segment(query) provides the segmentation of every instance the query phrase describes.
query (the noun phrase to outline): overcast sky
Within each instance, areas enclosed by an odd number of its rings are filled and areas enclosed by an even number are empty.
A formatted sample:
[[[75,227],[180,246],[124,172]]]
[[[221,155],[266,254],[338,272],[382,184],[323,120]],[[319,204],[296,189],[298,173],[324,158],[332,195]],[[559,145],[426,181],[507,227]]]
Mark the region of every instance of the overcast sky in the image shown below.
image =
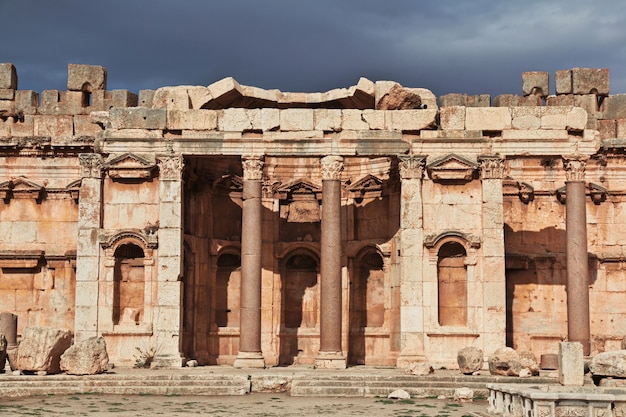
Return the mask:
[[[395,80],[405,86],[428,88],[438,95],[456,92],[474,94],[521,94],[521,72],[526,71],[548,71],[553,94],[555,70],[579,67],[609,68],[611,94],[626,93],[626,2],[621,0],[443,0],[436,1],[396,0],[222,0],[0,0],[0,62],[12,62],[18,68],[18,88],[40,91],[51,89],[65,90],[67,85],[67,64],[76,63],[106,66],[108,73],[108,89],[127,89],[135,91],[173,85],[207,85],[230,75],[242,84],[285,91],[322,91],[355,85],[361,75],[372,80]]]

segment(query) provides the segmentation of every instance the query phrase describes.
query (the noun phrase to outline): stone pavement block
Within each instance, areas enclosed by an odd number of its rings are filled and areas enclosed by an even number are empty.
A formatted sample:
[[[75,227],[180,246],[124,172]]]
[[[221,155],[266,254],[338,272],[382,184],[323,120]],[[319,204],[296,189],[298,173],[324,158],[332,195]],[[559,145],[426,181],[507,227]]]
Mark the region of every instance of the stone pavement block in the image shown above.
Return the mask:
[[[0,63],[0,89],[17,89],[17,84],[18,80],[15,66],[11,63]]]
[[[78,64],[68,64],[68,78],[67,89],[71,91],[85,91],[92,92],[96,90],[106,90],[107,75],[106,70],[103,66],[97,66]]]

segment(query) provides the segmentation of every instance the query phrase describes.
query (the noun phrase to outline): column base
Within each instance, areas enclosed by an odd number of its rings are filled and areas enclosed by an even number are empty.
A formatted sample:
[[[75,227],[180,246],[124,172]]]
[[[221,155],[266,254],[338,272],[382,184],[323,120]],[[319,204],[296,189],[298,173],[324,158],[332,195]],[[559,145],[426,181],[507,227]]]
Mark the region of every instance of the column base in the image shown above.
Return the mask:
[[[262,352],[239,352],[233,364],[233,367],[238,368],[265,368],[265,364],[264,359]]]
[[[322,369],[346,369],[347,365],[346,357],[344,356],[342,352],[319,352],[317,357],[315,359],[315,367]]]

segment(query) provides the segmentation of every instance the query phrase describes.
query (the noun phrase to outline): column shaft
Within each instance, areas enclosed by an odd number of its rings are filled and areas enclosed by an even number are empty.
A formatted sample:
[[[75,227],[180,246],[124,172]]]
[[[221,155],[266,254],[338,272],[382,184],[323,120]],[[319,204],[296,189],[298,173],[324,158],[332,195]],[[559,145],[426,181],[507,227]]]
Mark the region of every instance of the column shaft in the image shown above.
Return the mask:
[[[583,346],[583,354],[590,355],[590,330],[589,307],[589,274],[588,267],[585,188],[585,181],[566,181],[566,242],[567,276],[567,297],[568,341],[573,342],[580,342]]]
[[[341,328],[342,320],[341,285],[341,256],[342,252],[341,241],[341,189],[339,180],[324,180],[322,188],[323,195],[321,233],[321,262],[320,266],[321,282],[320,288],[321,292],[320,313],[320,352],[341,352]]]

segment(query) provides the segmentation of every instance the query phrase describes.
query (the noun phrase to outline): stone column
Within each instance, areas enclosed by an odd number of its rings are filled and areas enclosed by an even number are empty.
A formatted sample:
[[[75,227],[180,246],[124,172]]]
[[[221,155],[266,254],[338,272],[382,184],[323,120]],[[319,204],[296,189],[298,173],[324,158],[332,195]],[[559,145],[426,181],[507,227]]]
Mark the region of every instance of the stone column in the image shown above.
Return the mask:
[[[500,156],[492,155],[479,157],[482,191],[482,278],[477,285],[482,285],[482,288],[476,288],[476,292],[468,288],[468,295],[477,292],[483,294],[483,298],[474,305],[468,304],[468,308],[478,307],[483,309],[482,320],[480,332],[484,351],[493,346],[504,346],[506,342],[506,288],[503,201],[503,194],[502,181],[505,171],[505,162]],[[468,282],[468,286],[474,284]]]
[[[182,155],[159,155],[157,159],[159,170],[159,215],[157,276],[156,291],[156,302],[153,308],[153,323],[157,349],[154,361],[154,367],[182,367],[180,336],[182,330],[181,313],[181,289],[183,234],[182,221],[183,159]]]
[[[239,352],[233,366],[240,368],[261,368],[265,366],[261,345],[261,324],[262,234],[262,185],[263,161],[261,157],[245,157],[243,161],[243,195],[241,259],[240,320]]]
[[[590,324],[589,301],[589,278],[587,244],[585,175],[586,159],[574,157],[569,158],[565,157],[563,162],[566,175],[566,257],[567,279],[567,298],[568,342],[581,342],[584,355],[590,355]]]
[[[102,178],[103,160],[101,155],[88,153],[79,155],[82,178],[79,195],[78,220],[78,236],[76,262],[75,319],[74,327],[75,341],[78,342],[98,335],[99,287],[99,264],[100,258],[99,235],[102,224]]]
[[[321,251],[320,268],[321,281],[320,286],[320,350],[315,361],[316,366],[322,368],[346,368],[346,359],[342,351],[341,337],[342,333],[342,270],[341,266],[342,252],[341,229],[341,174],[343,170],[343,158],[338,156],[328,156],[321,159],[322,187]]]
[[[425,165],[426,156],[418,155],[399,155],[398,159],[401,182],[400,225],[398,248],[398,254],[400,265],[400,323],[401,339],[400,352],[397,362],[398,367],[403,368],[416,361],[425,361],[424,342],[423,276],[422,272],[424,257],[423,250],[424,246],[422,186],[422,181]]]

